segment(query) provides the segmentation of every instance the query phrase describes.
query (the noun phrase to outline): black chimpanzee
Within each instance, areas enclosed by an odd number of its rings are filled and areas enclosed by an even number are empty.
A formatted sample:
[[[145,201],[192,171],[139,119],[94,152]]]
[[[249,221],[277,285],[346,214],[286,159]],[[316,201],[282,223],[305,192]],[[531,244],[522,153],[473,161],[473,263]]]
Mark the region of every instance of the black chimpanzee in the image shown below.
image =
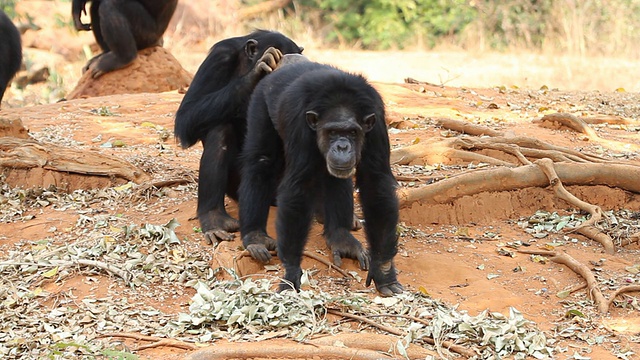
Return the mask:
[[[162,45],[162,37],[177,6],[178,0],[74,0],[72,4],[72,15],[75,27],[79,31],[93,31],[96,40],[103,52],[90,60],[83,70],[91,70],[92,77],[96,78],[106,73],[125,67],[133,62],[136,57],[138,51],[149,47]],[[84,24],[81,20],[81,13],[86,13],[85,5],[91,1],[90,14],[92,24]]]
[[[8,83],[12,79],[19,69],[21,64],[22,54],[20,33],[7,15],[0,9],[0,40],[0,67],[0,102],[2,99]]]
[[[283,54],[300,53],[304,50],[290,39],[280,33],[262,30],[258,30],[248,35],[226,39],[215,44],[204,61],[200,66],[177,111],[174,131],[183,148],[188,148],[201,139],[204,148],[200,163],[198,189],[198,217],[206,240],[214,244],[220,240],[233,240],[233,233],[239,229],[238,221],[227,214],[224,205],[225,194],[237,201],[237,190],[240,182],[239,165],[239,153],[243,143],[246,130],[246,113],[249,99],[257,82],[276,68]]]
[[[242,155],[243,164],[239,197],[241,232],[244,245],[254,258],[267,262],[271,258],[267,248],[274,240],[266,234],[266,224],[271,198],[277,190],[277,251],[285,270],[284,282],[279,285],[281,290],[293,287],[299,290],[302,271],[300,265],[316,202],[322,201],[324,212],[324,234],[329,245],[347,247],[349,251],[359,252],[360,243],[350,233],[354,202],[352,176],[356,175],[356,184],[359,188],[371,261],[366,284],[373,282],[380,293],[388,296],[404,291],[397,279],[393,259],[397,251],[398,202],[395,191],[397,184],[390,168],[390,147],[386,127],[383,102],[379,94],[362,76],[350,74],[329,66],[311,62],[296,62],[278,69],[259,83],[250,100],[247,122],[247,135]]]

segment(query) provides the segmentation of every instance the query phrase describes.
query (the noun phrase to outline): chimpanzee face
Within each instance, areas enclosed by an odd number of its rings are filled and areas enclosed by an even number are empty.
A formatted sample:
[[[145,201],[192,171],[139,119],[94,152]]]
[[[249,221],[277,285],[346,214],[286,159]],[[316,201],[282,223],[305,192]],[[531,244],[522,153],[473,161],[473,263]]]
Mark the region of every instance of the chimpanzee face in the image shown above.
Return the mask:
[[[306,112],[306,117],[309,127],[316,132],[317,144],[320,151],[325,159],[328,172],[333,176],[339,178],[349,178],[355,174],[356,168],[360,160],[361,150],[364,143],[366,133],[372,129],[375,122],[375,114],[373,113],[365,116],[359,119],[353,110],[346,107],[339,107],[327,111],[320,114],[314,111],[310,111]]]

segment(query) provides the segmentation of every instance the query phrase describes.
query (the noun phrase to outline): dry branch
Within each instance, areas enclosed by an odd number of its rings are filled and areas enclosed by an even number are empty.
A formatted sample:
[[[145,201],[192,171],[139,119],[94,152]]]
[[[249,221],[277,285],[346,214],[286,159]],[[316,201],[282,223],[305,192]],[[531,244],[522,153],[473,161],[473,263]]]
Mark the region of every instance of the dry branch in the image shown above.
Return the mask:
[[[588,267],[578,261],[566,253],[561,253],[553,251],[535,250],[518,250],[518,252],[526,254],[546,256],[550,258],[550,260],[556,263],[564,265],[583,278],[587,283],[588,294],[595,302],[599,312],[602,314],[607,314],[610,303],[606,300],[598,287],[598,283],[593,274]]]
[[[151,344],[141,345],[136,348],[135,351],[144,350],[144,349],[160,347],[166,346],[167,347],[173,347],[188,350],[194,350],[199,348],[194,344],[193,344],[178,340],[165,338],[161,338],[134,333],[106,333],[98,335],[98,338],[109,337],[113,337],[126,338],[143,341],[147,341],[152,342]]]
[[[401,207],[407,207],[416,201],[425,204],[441,204],[448,203],[463,196],[468,196],[484,192],[510,191],[530,187],[546,187],[549,180],[538,165],[528,165],[515,168],[500,168],[480,170],[451,178],[417,188],[401,189],[397,191]],[[572,163],[558,163],[554,165],[559,179],[566,185],[605,185],[633,192],[640,193],[640,167],[630,165],[610,164]]]
[[[125,161],[90,150],[80,151],[51,144],[43,145],[32,140],[9,137],[0,137],[0,168],[28,169],[37,167],[58,172],[119,178],[139,183],[149,180],[149,176],[140,169]]]
[[[325,265],[329,268],[335,270],[345,277],[350,277],[350,275],[344,270],[327,260],[313,253],[308,251],[304,251],[302,255],[315,260]],[[236,264],[238,260],[244,257],[251,257],[250,253],[246,250],[245,250],[239,254],[233,259],[233,263]],[[277,251],[270,251],[271,256],[277,256]],[[234,270],[238,272],[237,266]]]
[[[261,343],[260,346],[248,346],[243,343],[217,343],[192,353],[187,359],[190,360],[215,360],[263,358],[290,359],[339,359],[362,360],[396,359],[396,357],[389,356],[377,351],[367,349],[355,348],[349,348],[334,346],[316,345],[312,343],[300,343],[291,341],[283,342],[278,343],[266,342]]]

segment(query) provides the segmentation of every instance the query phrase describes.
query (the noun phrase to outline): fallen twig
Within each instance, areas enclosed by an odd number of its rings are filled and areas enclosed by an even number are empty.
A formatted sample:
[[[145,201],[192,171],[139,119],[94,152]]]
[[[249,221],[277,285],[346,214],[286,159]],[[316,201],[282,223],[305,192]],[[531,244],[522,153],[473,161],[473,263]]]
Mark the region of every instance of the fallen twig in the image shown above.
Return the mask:
[[[48,267],[69,266],[82,265],[97,268],[119,277],[123,279],[128,284],[131,280],[132,275],[130,273],[111,264],[95,260],[82,259],[70,260],[62,260],[52,259],[47,262],[49,263],[35,262],[14,262],[12,261],[0,262],[0,266],[29,266]]]
[[[315,260],[321,263],[326,265],[328,268],[333,269],[345,277],[351,277],[347,272],[329,261],[311,252],[304,251],[302,255]],[[246,250],[237,255],[233,260],[234,264],[240,259],[244,257],[250,257],[250,253]],[[277,256],[277,251],[270,251],[270,254],[275,257]]]
[[[100,338],[109,337],[114,337],[125,338],[143,341],[147,341],[152,342],[151,344],[141,345],[137,347],[134,351],[137,351],[151,348],[162,347],[162,346],[173,347],[188,350],[194,350],[200,348],[194,344],[193,344],[178,340],[166,338],[162,338],[134,333],[129,333],[126,332],[122,333],[108,333],[100,334],[96,337]]]

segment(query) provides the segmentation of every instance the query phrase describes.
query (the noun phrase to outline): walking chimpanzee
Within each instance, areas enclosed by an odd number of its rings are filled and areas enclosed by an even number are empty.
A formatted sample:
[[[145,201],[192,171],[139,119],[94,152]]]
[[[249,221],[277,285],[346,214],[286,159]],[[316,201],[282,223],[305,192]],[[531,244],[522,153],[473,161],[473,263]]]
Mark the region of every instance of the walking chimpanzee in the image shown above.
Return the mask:
[[[373,281],[381,295],[390,296],[403,291],[402,285],[398,282],[393,260],[397,250],[397,237],[396,230],[399,214],[398,202],[395,191],[397,184],[390,167],[390,148],[385,119],[384,104],[378,92],[361,76],[347,73],[330,66],[311,62],[298,61],[278,69],[257,84],[249,104],[247,120],[247,134],[241,158],[243,163],[239,193],[241,233],[243,244],[254,258],[267,262],[271,256],[268,250],[274,240],[266,234],[266,224],[272,195],[277,194],[277,253],[285,269],[284,281],[280,285],[281,290],[289,288],[300,289],[301,259],[313,216],[315,204],[320,201],[324,210],[324,233],[329,246],[342,246],[349,252],[360,252],[361,245],[350,233],[354,203],[352,178],[355,174],[365,221],[364,226],[370,254],[370,264],[366,285]]]

